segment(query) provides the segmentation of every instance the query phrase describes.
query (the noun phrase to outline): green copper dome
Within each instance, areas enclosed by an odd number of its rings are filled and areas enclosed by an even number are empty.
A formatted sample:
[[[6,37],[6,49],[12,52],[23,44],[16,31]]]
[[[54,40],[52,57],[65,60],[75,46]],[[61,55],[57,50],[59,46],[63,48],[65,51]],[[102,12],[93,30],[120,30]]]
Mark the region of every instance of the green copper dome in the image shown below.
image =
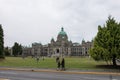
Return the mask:
[[[64,41],[68,41],[68,37],[65,31],[64,32],[64,28],[62,27],[60,32],[59,33],[57,37],[57,41],[59,42]]]
[[[62,26],[61,30],[58,35],[67,35],[65,31],[64,32],[64,28]]]

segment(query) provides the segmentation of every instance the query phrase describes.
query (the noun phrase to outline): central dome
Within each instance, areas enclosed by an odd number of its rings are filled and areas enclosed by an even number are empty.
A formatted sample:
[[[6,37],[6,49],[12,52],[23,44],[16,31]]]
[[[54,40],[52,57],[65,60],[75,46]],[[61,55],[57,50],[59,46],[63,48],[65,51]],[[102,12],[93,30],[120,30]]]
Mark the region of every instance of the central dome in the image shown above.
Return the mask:
[[[63,27],[62,26],[61,30],[58,35],[62,35],[63,36],[67,35],[66,32],[65,32]]]
[[[68,41],[68,37],[65,31],[64,32],[64,28],[62,27],[60,32],[59,33],[57,37],[57,41],[61,41],[59,42],[64,41]]]

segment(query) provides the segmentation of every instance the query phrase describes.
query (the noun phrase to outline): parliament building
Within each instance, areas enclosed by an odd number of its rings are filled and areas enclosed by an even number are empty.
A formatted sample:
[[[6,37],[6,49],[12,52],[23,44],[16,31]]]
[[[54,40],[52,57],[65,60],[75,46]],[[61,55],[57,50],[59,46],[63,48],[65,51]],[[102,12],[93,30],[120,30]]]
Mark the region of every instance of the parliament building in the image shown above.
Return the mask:
[[[64,28],[61,28],[61,30],[58,34],[57,36],[57,40],[55,41],[53,37],[50,42],[51,43],[46,44],[48,45],[43,45],[40,43],[34,43],[33,42],[32,47],[23,47],[23,55],[28,56],[47,56],[51,57],[60,56],[89,56],[89,50],[92,46],[92,42],[87,41],[86,43],[85,40],[82,40],[81,44],[79,43],[73,43],[73,42],[68,40],[68,38],[67,34],[64,30]]]

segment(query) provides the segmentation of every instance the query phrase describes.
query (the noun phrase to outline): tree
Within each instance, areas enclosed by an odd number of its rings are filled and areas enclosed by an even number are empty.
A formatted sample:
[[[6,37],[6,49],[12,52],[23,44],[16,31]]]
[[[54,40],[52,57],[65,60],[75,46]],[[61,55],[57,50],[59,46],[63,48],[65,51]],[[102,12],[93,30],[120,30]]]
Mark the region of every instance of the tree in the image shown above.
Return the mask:
[[[4,53],[4,36],[2,26],[0,24],[0,58],[4,59],[5,58]]]
[[[10,53],[10,49],[7,47],[5,47],[4,50],[5,56],[10,56],[11,54]]]
[[[110,17],[112,16],[109,16],[107,22],[106,20],[106,24],[102,27],[103,26],[98,26],[98,31],[97,35],[94,40],[94,45],[92,49],[90,51],[90,55],[94,58],[92,59],[99,60],[103,60],[107,62],[110,61],[112,61],[114,66],[118,65],[116,63],[116,58],[120,58],[120,23],[118,23],[114,20],[115,19]]]
[[[22,55],[22,46],[23,45],[19,44],[19,55]]]
[[[13,47],[12,48],[14,57],[15,56],[17,56],[22,54],[22,46],[20,45],[16,42],[15,42]]]

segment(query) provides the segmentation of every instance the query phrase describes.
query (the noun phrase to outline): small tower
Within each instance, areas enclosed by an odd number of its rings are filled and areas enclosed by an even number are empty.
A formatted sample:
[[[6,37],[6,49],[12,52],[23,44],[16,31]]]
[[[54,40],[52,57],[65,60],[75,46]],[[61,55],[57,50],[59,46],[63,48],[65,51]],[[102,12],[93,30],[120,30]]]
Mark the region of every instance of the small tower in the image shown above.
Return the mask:
[[[83,38],[82,43],[83,44],[85,44],[85,40]]]
[[[52,36],[51,43],[54,43],[55,42],[53,37]]]

